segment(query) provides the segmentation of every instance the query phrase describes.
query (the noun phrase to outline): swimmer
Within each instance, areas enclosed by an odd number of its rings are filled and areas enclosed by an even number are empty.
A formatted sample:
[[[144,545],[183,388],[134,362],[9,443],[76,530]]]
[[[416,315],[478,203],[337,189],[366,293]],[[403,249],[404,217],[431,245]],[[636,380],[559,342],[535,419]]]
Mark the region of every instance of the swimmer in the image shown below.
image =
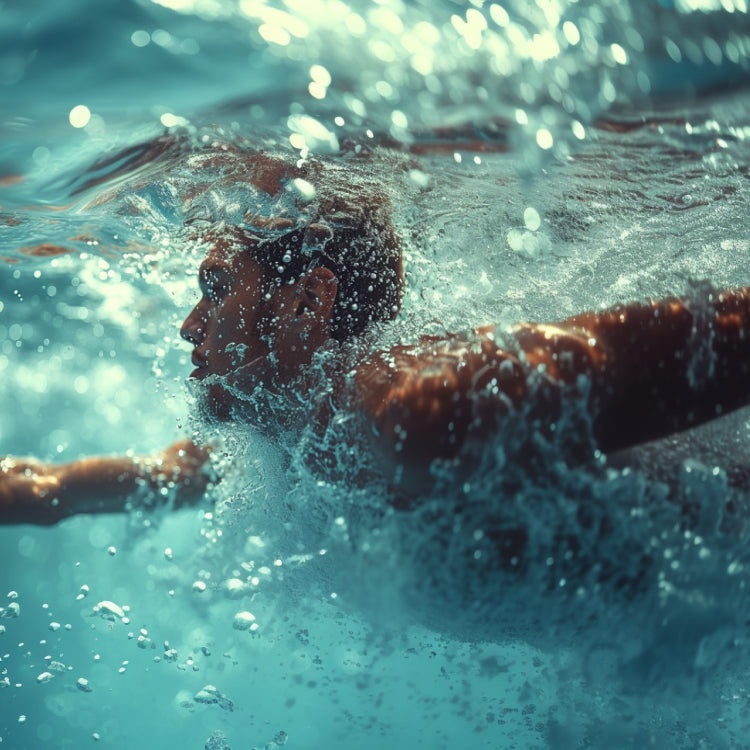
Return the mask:
[[[576,409],[588,417],[563,456],[569,462],[585,461],[699,425],[750,403],[750,288],[705,293],[705,300],[671,299],[619,306],[603,312],[588,312],[554,323],[521,323],[505,331],[489,325],[467,333],[430,336],[383,351],[371,351],[369,333],[396,318],[404,286],[400,245],[390,221],[388,202],[374,182],[347,183],[344,171],[314,163],[292,166],[258,154],[244,159],[242,168],[253,210],[240,211],[228,230],[227,218],[211,215],[210,190],[196,198],[185,222],[210,249],[198,272],[202,296],[181,327],[181,336],[193,346],[190,381],[199,392],[208,418],[251,422],[270,438],[311,425],[322,433],[334,413],[346,412],[356,420],[377,466],[392,488],[392,504],[402,509],[434,485],[437,473],[470,474],[478,448],[512,428],[521,414],[540,438],[552,440],[563,416]],[[61,466],[9,457],[0,462],[0,522],[50,524],[77,513],[123,511],[140,491],[158,502],[167,488],[177,507],[198,502],[207,484],[208,450],[185,440],[150,458],[89,458]],[[294,179],[315,187],[315,200],[292,205],[286,187]],[[322,456],[317,463],[323,472],[333,456]],[[229,158],[225,155],[206,155],[206,161]]]

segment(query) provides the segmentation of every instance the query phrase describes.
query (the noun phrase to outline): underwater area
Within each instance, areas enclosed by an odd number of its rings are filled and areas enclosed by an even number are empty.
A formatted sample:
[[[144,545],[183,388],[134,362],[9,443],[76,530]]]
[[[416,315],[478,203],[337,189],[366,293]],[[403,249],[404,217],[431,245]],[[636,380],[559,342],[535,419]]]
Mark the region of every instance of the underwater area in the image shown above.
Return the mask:
[[[179,326],[198,299],[198,268],[204,253],[185,223],[196,194],[211,188],[212,211],[229,216],[246,198],[241,178],[225,181],[191,156],[249,148],[331,163],[357,186],[377,182],[390,200],[404,255],[406,292],[399,320],[380,334],[385,344],[488,324],[548,321],[633,300],[690,295],[750,284],[750,16],[746,0],[234,0],[0,0],[0,453],[64,463],[84,456],[156,453],[189,434],[217,441],[212,467],[220,480],[197,507],[76,516],[49,527],[0,526],[0,746],[20,750],[87,747],[196,749],[476,748],[553,750],[615,748],[750,749],[750,471],[748,409],[589,467],[566,465],[563,445],[549,445],[545,469],[534,476],[514,469],[514,435],[489,442],[476,473],[459,486],[435,489],[409,512],[394,510],[382,485],[356,487],[321,479],[308,468],[306,455],[322,448],[311,433],[288,445],[290,464],[258,432],[238,423],[202,424],[185,380],[192,366]],[[510,570],[492,551],[497,528],[525,531],[524,563]],[[355,472],[362,456],[341,450],[342,473]]]

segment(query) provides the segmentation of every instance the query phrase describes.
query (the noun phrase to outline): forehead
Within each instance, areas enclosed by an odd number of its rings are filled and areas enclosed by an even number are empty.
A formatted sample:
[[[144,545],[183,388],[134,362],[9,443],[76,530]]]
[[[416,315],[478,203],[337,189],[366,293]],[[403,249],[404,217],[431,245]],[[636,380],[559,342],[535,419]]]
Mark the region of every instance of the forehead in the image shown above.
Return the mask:
[[[237,282],[250,290],[261,283],[263,276],[263,269],[248,250],[231,245],[227,243],[217,242],[212,245],[199,268],[199,280],[201,284],[207,284],[220,277],[221,281],[225,284]]]

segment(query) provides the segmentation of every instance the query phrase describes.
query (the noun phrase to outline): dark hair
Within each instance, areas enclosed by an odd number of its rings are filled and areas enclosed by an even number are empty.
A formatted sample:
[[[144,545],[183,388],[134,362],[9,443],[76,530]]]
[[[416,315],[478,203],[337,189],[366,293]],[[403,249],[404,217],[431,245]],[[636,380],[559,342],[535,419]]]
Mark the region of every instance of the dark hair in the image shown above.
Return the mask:
[[[248,231],[246,247],[272,280],[279,284],[295,280],[308,270],[318,266],[328,267],[336,276],[338,288],[331,321],[331,337],[339,342],[360,334],[372,324],[394,319],[400,308],[403,284],[402,259],[400,241],[391,223],[390,202],[381,185],[348,163],[343,166],[324,166],[317,162],[308,162],[305,167],[289,169],[284,189],[293,189],[294,180],[303,180],[314,189],[315,197],[306,203],[298,202],[299,214],[296,222],[279,218],[275,225],[287,221],[290,230],[259,242],[254,227]]]

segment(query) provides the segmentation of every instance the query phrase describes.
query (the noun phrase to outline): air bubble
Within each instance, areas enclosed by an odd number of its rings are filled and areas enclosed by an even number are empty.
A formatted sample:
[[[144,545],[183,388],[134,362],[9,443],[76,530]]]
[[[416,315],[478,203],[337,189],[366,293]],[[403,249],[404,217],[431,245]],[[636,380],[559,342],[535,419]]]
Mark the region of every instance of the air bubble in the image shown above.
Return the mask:
[[[148,45],[151,40],[151,36],[147,31],[143,30],[138,30],[133,32],[131,36],[131,42],[134,46],[139,47],[144,47]]]
[[[193,700],[198,703],[205,704],[216,704],[224,710],[233,711],[233,702],[227,696],[223,694],[213,685],[206,685],[194,695]]]
[[[88,124],[91,118],[91,113],[88,107],[84,105],[77,105],[69,112],[69,121],[72,126],[76,128],[83,128]]]
[[[316,196],[316,189],[311,183],[301,178],[295,178],[291,184],[302,200],[308,202],[314,200]]]
[[[104,600],[97,603],[93,608],[94,614],[98,614],[106,619],[118,618],[124,621],[126,618],[124,609],[115,603],[108,600]]]
[[[20,605],[16,602],[12,602],[5,608],[0,608],[0,617],[10,619],[14,619],[20,616]]]
[[[411,169],[408,174],[408,176],[412,183],[421,189],[426,189],[430,183],[430,176],[424,172],[418,169]]]
[[[241,596],[245,589],[245,584],[240,578],[232,578],[225,581],[224,588],[226,595],[231,598],[237,598]]]
[[[535,208],[531,207],[527,207],[524,212],[524,222],[528,230],[533,232],[538,230],[541,224],[541,219],[539,214]]]
[[[255,622],[255,616],[251,613],[247,611],[238,612],[234,617],[233,622],[234,629],[243,631],[250,629]]]
[[[536,139],[537,145],[541,148],[545,150],[551,149],[554,144],[554,139],[551,133],[548,129],[544,128],[540,128],[536,134]]]

